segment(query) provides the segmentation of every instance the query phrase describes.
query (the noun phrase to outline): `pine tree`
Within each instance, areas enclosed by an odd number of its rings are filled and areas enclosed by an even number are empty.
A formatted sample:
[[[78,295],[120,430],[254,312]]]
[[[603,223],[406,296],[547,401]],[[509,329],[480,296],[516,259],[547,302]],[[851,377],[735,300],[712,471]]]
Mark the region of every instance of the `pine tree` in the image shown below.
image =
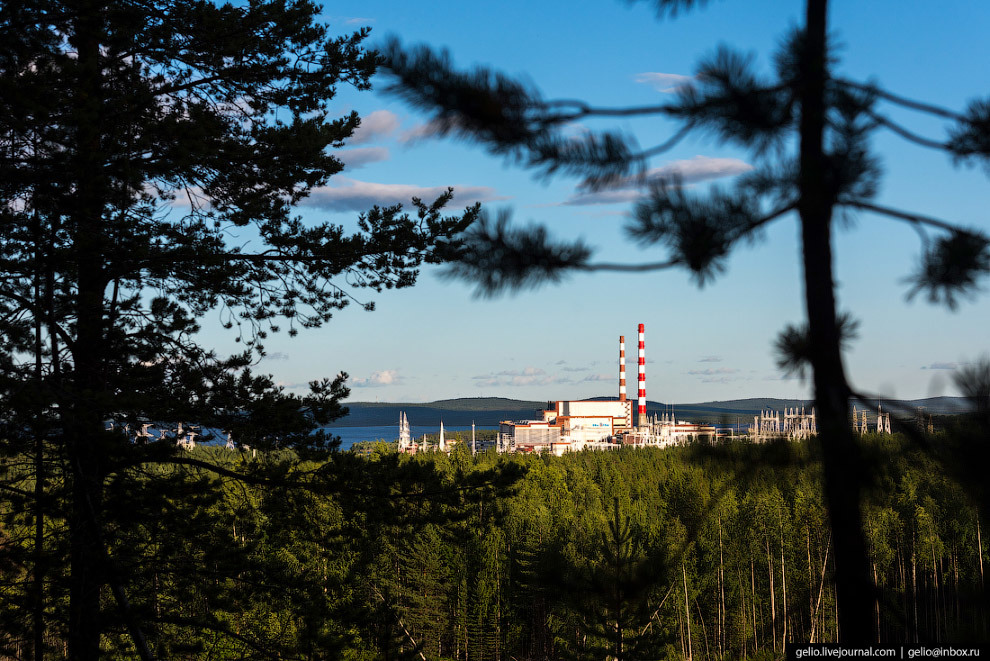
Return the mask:
[[[859,446],[847,424],[850,397],[859,397],[848,384],[842,361],[842,345],[855,327],[849,317],[837,314],[832,266],[832,230],[835,213],[869,213],[904,221],[929,233],[910,292],[953,307],[961,296],[971,295],[990,268],[990,240],[983,231],[873,203],[881,173],[868,141],[874,131],[885,128],[918,145],[943,150],[956,162],[985,162],[990,153],[990,103],[976,99],[962,113],[901,97],[874,84],[844,79],[835,74],[837,58],[828,38],[827,0],[806,0],[804,25],[790,34],[776,57],[775,78],[759,76],[750,58],[724,47],[700,64],[692,85],[682,87],[675,102],[653,106],[624,108],[597,107],[577,100],[548,100],[532,87],[483,66],[468,72],[456,71],[448,54],[423,47],[406,50],[394,39],[385,52],[393,80],[391,92],[433,115],[432,124],[442,133],[460,136],[545,175],[564,173],[585,177],[587,187],[602,187],[644,171],[647,160],[669,149],[693,131],[704,131],[749,150],[759,165],[753,173],[738,178],[733,189],[700,194],[681,187],[676,179],[653,182],[650,198],[638,205],[628,231],[640,244],[661,246],[666,254],[658,261],[640,264],[595,263],[586,243],[554,241],[543,227],[523,229],[510,226],[507,215],[477,223],[450,272],[478,284],[480,292],[488,295],[559,279],[569,271],[646,271],[685,266],[702,285],[723,271],[732,247],[755,237],[770,223],[796,213],[801,230],[807,324],[785,329],[779,339],[782,366],[793,371],[811,367],[825,475],[825,493],[833,535],[841,637],[846,643],[875,641],[870,609],[873,591],[860,503],[867,477]],[[568,123],[591,117],[652,116],[679,120],[682,127],[663,144],[641,150],[619,132],[598,132],[577,140],[562,130]],[[951,122],[945,139],[925,137],[894,121],[883,110],[884,105],[910,109]],[[693,9],[695,0],[651,0],[661,16]]]
[[[477,210],[444,217],[450,193],[431,203],[416,200],[412,217],[397,207],[373,208],[360,217],[356,232],[328,222],[309,223],[294,215],[292,207],[343,167],[333,153],[361,122],[355,113],[335,118],[328,108],[339,84],[366,90],[380,58],[362,46],[368,30],[335,37],[318,19],[319,6],[307,0],[218,4],[188,0],[155,0],[140,3],[31,0],[0,5],[0,434],[6,455],[32,456],[37,520],[55,500],[44,494],[47,463],[58,466],[67,488],[48,515],[65,518],[69,531],[68,655],[74,659],[96,659],[109,620],[123,623],[139,656],[153,656],[113,554],[107,481],[127,481],[149,464],[193,464],[209,469],[208,462],[177,454],[171,438],[139,446],[126,431],[146,422],[194,421],[205,428],[230,430],[237,441],[261,449],[291,449],[302,456],[331,447],[331,438],[310,432],[342,413],[346,374],[313,382],[308,396],[293,396],[249,368],[269,333],[279,331],[282,318],[290,334],[322,324],[356,298],[359,287],[376,291],[413,285],[421,264],[443,260],[452,236],[467,226]],[[215,311],[248,347],[242,355],[224,358],[197,344],[198,318]],[[34,658],[43,658],[44,594],[34,593]],[[109,587],[117,613],[112,617],[102,597]],[[38,546],[35,586],[44,585]]]
[[[563,583],[568,589],[567,596],[579,624],[579,637],[570,637],[567,656],[577,659],[611,659],[615,661],[628,661],[658,658],[658,642],[648,626],[653,614],[652,601],[661,579],[667,579],[665,559],[645,548],[643,531],[623,513],[616,497],[605,530],[591,549],[586,549],[584,559],[569,569]]]

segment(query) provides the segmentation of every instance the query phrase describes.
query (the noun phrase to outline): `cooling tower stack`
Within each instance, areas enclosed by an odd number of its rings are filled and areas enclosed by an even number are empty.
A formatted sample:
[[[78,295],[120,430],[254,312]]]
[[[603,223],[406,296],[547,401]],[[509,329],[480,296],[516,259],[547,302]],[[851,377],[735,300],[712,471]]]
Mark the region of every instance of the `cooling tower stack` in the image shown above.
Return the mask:
[[[638,327],[638,426],[642,428],[647,426],[648,422],[646,414],[646,401],[645,360],[645,326],[641,323]]]
[[[619,344],[619,402],[625,402],[627,398],[626,387],[626,374],[625,351],[625,337],[620,335]]]

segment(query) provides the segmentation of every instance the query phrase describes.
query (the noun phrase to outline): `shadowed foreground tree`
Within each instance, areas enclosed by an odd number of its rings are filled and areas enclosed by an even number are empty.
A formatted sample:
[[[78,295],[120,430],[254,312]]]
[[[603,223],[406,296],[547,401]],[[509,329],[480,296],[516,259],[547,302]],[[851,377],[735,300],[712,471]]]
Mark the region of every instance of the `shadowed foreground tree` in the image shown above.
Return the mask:
[[[572,640],[564,655],[576,659],[597,659],[606,658],[621,661],[655,659],[662,655],[658,651],[662,638],[652,634],[651,619],[658,606],[649,600],[662,578],[667,579],[670,571],[665,558],[654,549],[644,549],[644,532],[630,523],[630,516],[621,516],[619,500],[615,498],[606,531],[585,551],[590,554],[583,565],[563,568],[565,575],[561,581],[567,600],[575,612],[575,619],[580,625],[577,640]]]
[[[375,208],[363,215],[352,233],[330,222],[308,223],[293,214],[293,206],[343,167],[333,155],[360,123],[356,113],[334,118],[328,110],[338,84],[367,89],[379,57],[361,47],[367,30],[335,37],[318,20],[319,6],[307,0],[218,4],[188,0],[104,3],[31,0],[0,5],[0,442],[5,457],[34,457],[30,463],[3,466],[21,482],[6,484],[5,494],[31,509],[37,532],[32,558],[17,557],[32,585],[28,602],[33,658],[44,658],[44,631],[53,606],[46,606],[46,566],[58,560],[54,541],[46,541],[46,517],[65,521],[68,531],[67,655],[74,659],[97,659],[108,620],[125,626],[140,657],[152,657],[118,564],[111,555],[110,518],[122,503],[106,501],[110,481],[117,499],[128,499],[127,483],[149,495],[155,493],[153,472],[131,481],[149,464],[194,464],[209,471],[207,462],[176,454],[174,433],[141,445],[131,442],[141,424],[189,422],[233,432],[234,438],[257,449],[287,449],[303,457],[332,448],[332,438],[312,431],[344,413],[345,375],[312,382],[309,396],[285,393],[268,377],[251,373],[252,354],[263,355],[262,340],[284,320],[289,333],[320,325],[354,299],[357,288],[376,290],[413,285],[420,265],[439,261],[452,236],[467,226],[477,210],[444,217],[450,193],[430,204],[415,200],[416,214],[404,214],[399,207]],[[215,313],[248,347],[242,355],[224,359],[195,343],[199,316]],[[117,609],[111,617],[103,598],[109,589]]]
[[[881,171],[868,143],[871,133],[884,128],[918,145],[943,151],[956,163],[983,161],[990,155],[990,102],[976,100],[962,113],[900,97],[873,84],[839,78],[828,38],[827,0],[806,0],[804,25],[790,34],[776,56],[773,78],[757,73],[750,58],[723,47],[699,64],[693,83],[680,88],[674,102],[647,107],[607,108],[572,100],[547,100],[533,88],[485,67],[464,73],[455,69],[448,54],[421,47],[406,50],[394,39],[385,50],[394,94],[432,115],[436,131],[478,142],[491,152],[548,175],[562,173],[586,177],[585,187],[603,188],[638,177],[652,188],[647,200],[639,204],[627,231],[640,244],[661,246],[667,254],[658,262],[635,265],[597,264],[587,244],[552,240],[543,228],[512,228],[505,217],[478,222],[450,273],[477,283],[481,294],[489,295],[557,280],[569,271],[641,271],[683,266],[703,285],[725,269],[728,254],[737,243],[757,238],[763,227],[796,211],[801,230],[807,325],[786,330],[779,341],[785,368],[811,367],[823,456],[826,498],[833,534],[841,641],[862,644],[875,639],[871,614],[873,587],[862,526],[861,497],[868,478],[848,423],[848,401],[853,394],[843,368],[841,343],[852,327],[848,318],[837,315],[832,264],[832,230],[835,214],[868,213],[907,222],[918,230],[924,245],[921,263],[912,278],[911,294],[924,293],[933,302],[955,306],[960,295],[970,295],[990,268],[990,242],[982,231],[873,203]],[[677,179],[647,181],[646,162],[693,132],[704,132],[750,150],[758,168],[737,179],[733,188],[700,195],[678,185]],[[589,117],[652,116],[680,121],[681,127],[666,143],[641,150],[631,138],[616,132],[593,133],[580,140],[562,130],[570,123]],[[905,108],[945,120],[951,125],[945,138],[925,138],[887,117],[884,107]],[[693,0],[652,0],[661,16],[693,8]]]

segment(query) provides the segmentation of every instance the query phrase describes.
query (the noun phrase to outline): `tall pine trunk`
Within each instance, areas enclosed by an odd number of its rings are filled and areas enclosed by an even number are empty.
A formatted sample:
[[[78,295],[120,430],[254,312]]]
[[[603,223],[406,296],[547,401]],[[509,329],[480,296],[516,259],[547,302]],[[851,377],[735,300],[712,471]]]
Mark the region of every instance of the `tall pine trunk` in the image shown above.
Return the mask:
[[[848,403],[850,392],[843,369],[832,272],[831,225],[834,200],[828,189],[830,179],[823,142],[824,137],[827,77],[827,0],[807,0],[803,76],[799,92],[801,110],[800,131],[799,213],[801,218],[806,305],[809,324],[817,417],[823,455],[824,484],[834,542],[840,642],[848,644],[867,644],[874,640],[870,604],[873,587],[870,577],[860,506],[863,477],[860,450],[848,425]]]
[[[34,562],[31,592],[33,643],[33,656],[36,661],[44,661],[45,606],[44,576],[45,570],[44,526],[45,516],[44,505],[45,487],[44,460],[45,436],[47,432],[39,415],[35,423],[34,474],[35,479],[34,492]],[[36,306],[34,331],[35,377],[39,395],[44,392],[43,353],[44,342],[43,333],[43,318],[40,312],[44,306],[42,295],[42,277],[45,261],[42,245],[42,229],[39,215],[36,210],[34,231],[36,270],[34,280],[34,305]]]
[[[102,367],[104,290],[106,283],[103,263],[105,248],[103,221],[105,189],[100,134],[103,118],[101,64],[102,8],[94,1],[80,6],[70,40],[78,54],[75,85],[76,141],[72,168],[76,183],[75,206],[71,213],[76,281],[76,340],[72,348],[73,374],[69,400],[65,409],[65,433],[72,480],[70,515],[70,590],[68,642],[70,658],[76,661],[90,661],[100,657],[101,592],[106,581],[100,545],[99,522],[102,512],[103,490],[103,460],[100,441],[103,434],[103,371]]]

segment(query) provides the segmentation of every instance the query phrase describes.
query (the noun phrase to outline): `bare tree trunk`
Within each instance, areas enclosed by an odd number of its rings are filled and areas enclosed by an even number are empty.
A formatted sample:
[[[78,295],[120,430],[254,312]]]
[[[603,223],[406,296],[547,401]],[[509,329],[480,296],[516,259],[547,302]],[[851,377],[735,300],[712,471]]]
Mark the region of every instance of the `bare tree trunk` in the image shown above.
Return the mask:
[[[742,657],[747,659],[747,651],[748,637],[745,631],[746,625],[747,615],[744,585],[740,567],[737,563],[737,577],[739,585],[740,607],[740,622],[742,629],[741,641],[743,646],[743,652]]]
[[[879,639],[881,630],[880,615],[880,603],[879,596],[880,598],[879,588],[878,588],[874,598],[876,622],[876,630],[878,634],[878,641]],[[878,585],[877,572],[877,568],[875,562],[872,563],[874,581],[874,585]]]
[[[808,571],[808,585],[809,607],[809,625],[813,632],[814,626],[815,613],[814,592],[814,581],[812,567],[812,560],[810,546],[810,525],[806,527],[806,532]]]
[[[911,543],[911,602],[914,606],[914,643],[918,643],[918,567],[917,556],[915,553],[915,543],[917,540],[912,538]]]
[[[755,565],[753,560],[750,561],[751,569],[751,585],[752,607],[753,628],[754,638],[754,644],[755,652],[759,652],[759,644],[757,628],[756,602],[755,581]]]
[[[707,632],[707,628],[700,605],[695,599],[696,607],[699,613],[699,619],[702,625],[703,629],[703,638],[705,646],[705,656],[706,660],[711,658],[710,654],[709,645],[709,637]]]
[[[952,555],[953,587],[953,597],[955,617],[957,626],[961,624],[961,609],[959,591],[959,581],[957,557],[957,548],[953,544]]]
[[[719,543],[719,574],[718,572],[720,594],[718,643],[719,655],[724,657],[725,651],[725,632],[726,624],[725,595],[722,534],[721,517],[718,519]]]
[[[939,603],[940,585],[939,580],[940,568],[936,558],[934,543],[931,546],[933,585],[933,593],[932,598],[934,617],[934,637],[937,643],[941,641],[941,634],[942,622],[939,612]],[[944,596],[944,585],[942,591]]]
[[[772,557],[769,544],[769,538],[767,535],[765,538],[768,566],[769,587],[771,614],[771,633],[774,652],[777,650],[777,638],[776,640],[777,626],[775,596],[774,571],[772,561]]]
[[[900,577],[900,589],[902,597],[902,617],[905,624],[905,642],[911,642],[909,631],[911,630],[909,625],[910,619],[909,594],[907,580],[907,569],[905,563],[904,552],[899,544],[897,552],[898,556],[898,566]]]
[[[826,547],[825,557],[824,557],[822,566],[821,579],[819,587],[817,602],[814,608],[812,620],[812,628],[809,642],[814,643],[819,609],[822,599],[829,552],[831,544],[831,538]]]
[[[781,578],[783,606],[782,610],[783,620],[781,644],[782,652],[785,648],[787,637],[787,615],[788,611],[787,606],[786,575],[786,565],[784,553],[784,538],[783,529],[782,512],[779,510],[781,537]]]
[[[983,558],[979,512],[977,509],[977,515],[976,519],[977,527],[978,555],[979,567],[981,583],[981,590],[984,590],[984,575]]]
[[[851,644],[866,644],[874,640],[869,602],[873,591],[862,525],[860,498],[864,477],[859,448],[848,425],[848,403],[850,392],[844,372],[837,324],[831,245],[831,225],[834,200],[828,188],[831,178],[824,146],[827,79],[827,0],[807,0],[803,71],[799,92],[801,111],[800,123],[799,212],[801,218],[805,291],[814,376],[814,388],[823,458],[824,484],[834,542],[840,642]]]
[[[686,639],[687,637],[687,661],[691,661],[693,656],[692,651],[692,647],[690,623],[690,616],[688,595],[686,577],[686,569],[683,561],[682,563],[682,571],[685,605],[685,618],[687,630]]]

